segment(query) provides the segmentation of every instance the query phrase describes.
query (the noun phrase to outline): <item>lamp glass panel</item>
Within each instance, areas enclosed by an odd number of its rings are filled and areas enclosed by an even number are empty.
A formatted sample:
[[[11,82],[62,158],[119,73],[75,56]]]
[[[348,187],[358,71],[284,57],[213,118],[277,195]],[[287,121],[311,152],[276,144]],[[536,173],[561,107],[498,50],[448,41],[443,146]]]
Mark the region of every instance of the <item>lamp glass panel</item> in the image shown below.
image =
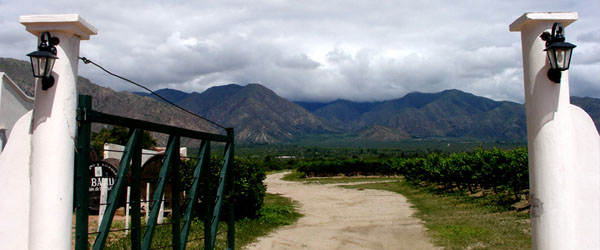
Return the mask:
[[[556,69],[557,67],[557,58],[555,48],[551,48],[547,50],[547,53],[548,57],[551,67],[551,68]]]
[[[52,70],[55,60],[54,58],[47,58],[46,62],[45,63],[45,69],[43,75],[43,77],[49,77],[51,74]]]
[[[41,77],[45,76],[46,68],[46,64],[47,58],[43,57],[39,57],[37,58],[38,62],[38,72],[37,76],[40,77]]]
[[[32,68],[33,73],[34,77],[41,77],[41,76],[40,72],[44,72],[43,71],[42,67],[44,67],[44,63],[40,57],[30,57]]]
[[[571,48],[569,48],[565,50],[564,61],[564,70],[565,70],[569,69],[570,65],[570,62],[572,54],[573,49]]]
[[[567,54],[567,49],[559,48],[557,49],[556,50],[556,58],[557,68],[562,70],[566,68],[566,64],[564,63],[568,62],[566,54]]]

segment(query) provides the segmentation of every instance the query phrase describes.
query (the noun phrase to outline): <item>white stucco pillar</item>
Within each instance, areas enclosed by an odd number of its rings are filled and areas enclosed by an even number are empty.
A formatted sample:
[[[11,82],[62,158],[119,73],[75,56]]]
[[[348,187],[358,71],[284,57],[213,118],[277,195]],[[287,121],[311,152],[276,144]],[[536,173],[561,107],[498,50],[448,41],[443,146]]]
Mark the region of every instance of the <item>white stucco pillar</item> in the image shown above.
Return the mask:
[[[96,29],[76,14],[69,15],[51,15],[21,16],[20,21],[28,31],[37,37],[36,44],[31,48],[37,48],[40,34],[45,31],[50,32],[52,36],[60,38],[60,43],[57,47],[57,59],[52,73],[56,81],[54,86],[45,91],[41,89],[41,81],[37,80],[35,95],[35,102],[31,126],[30,191],[29,249],[70,249],[72,244],[71,236],[72,232],[74,153],[74,143],[76,127],[75,114],[77,99],[76,86],[80,40],[87,40],[92,35],[96,34]]]
[[[510,25],[510,31],[521,32],[522,45],[529,162],[531,215],[532,239],[533,249],[600,249],[600,201],[598,197],[600,193],[600,139],[592,121],[584,111],[570,104],[568,71],[563,71],[560,85],[548,80],[547,72],[550,67],[545,50],[545,42],[539,36],[545,31],[549,31],[555,22],[561,22],[564,28],[578,19],[578,13],[549,13],[526,13]],[[569,40],[567,28],[565,37]]]

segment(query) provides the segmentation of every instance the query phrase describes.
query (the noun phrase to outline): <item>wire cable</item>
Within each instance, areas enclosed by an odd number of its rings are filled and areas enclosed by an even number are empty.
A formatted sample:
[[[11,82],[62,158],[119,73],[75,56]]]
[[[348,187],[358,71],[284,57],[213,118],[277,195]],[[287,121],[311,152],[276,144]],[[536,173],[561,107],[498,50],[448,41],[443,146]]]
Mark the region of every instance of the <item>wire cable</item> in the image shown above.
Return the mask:
[[[119,75],[113,73],[101,66],[90,60],[85,57],[78,57],[86,64],[92,64],[109,74],[122,80],[126,81],[139,87],[142,88],[152,94],[156,96],[165,102],[176,107],[181,110],[196,117],[206,121],[222,129],[226,130],[226,127],[223,126],[217,123],[206,118],[196,114],[172,102],[158,94],[146,87],[133,81]]]

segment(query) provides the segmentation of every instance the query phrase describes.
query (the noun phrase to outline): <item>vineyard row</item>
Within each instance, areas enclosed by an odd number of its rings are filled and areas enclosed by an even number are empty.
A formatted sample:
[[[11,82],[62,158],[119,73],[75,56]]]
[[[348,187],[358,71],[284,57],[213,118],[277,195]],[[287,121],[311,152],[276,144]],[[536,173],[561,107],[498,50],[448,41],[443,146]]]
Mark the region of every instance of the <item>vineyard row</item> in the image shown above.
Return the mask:
[[[402,175],[408,181],[414,183],[424,183],[433,184],[445,189],[467,191],[472,193],[480,191],[486,192],[491,191],[495,193],[503,192],[512,194],[516,197],[524,192],[529,188],[528,161],[527,148],[518,148],[510,150],[497,149],[485,150],[480,148],[472,152],[465,152],[446,154],[433,153],[421,158],[402,158],[367,160],[355,159],[310,161],[306,162],[300,162],[298,170],[308,176],[329,176],[344,175],[348,176],[361,175]]]

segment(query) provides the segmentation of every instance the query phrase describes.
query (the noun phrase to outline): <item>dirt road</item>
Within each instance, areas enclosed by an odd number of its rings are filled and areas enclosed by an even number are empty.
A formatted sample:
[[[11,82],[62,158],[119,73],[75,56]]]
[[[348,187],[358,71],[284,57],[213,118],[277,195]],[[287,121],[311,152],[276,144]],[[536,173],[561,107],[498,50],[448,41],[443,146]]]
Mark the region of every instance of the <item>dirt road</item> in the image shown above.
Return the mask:
[[[267,186],[267,192],[288,197],[300,203],[299,212],[304,215],[296,224],[284,227],[261,239],[247,248],[252,250],[277,249],[382,249],[436,249],[425,235],[425,229],[421,221],[413,217],[414,210],[403,196],[389,191],[347,189],[341,188],[334,184],[305,184],[298,182],[289,182],[280,180],[286,173],[268,175],[266,182]]]

